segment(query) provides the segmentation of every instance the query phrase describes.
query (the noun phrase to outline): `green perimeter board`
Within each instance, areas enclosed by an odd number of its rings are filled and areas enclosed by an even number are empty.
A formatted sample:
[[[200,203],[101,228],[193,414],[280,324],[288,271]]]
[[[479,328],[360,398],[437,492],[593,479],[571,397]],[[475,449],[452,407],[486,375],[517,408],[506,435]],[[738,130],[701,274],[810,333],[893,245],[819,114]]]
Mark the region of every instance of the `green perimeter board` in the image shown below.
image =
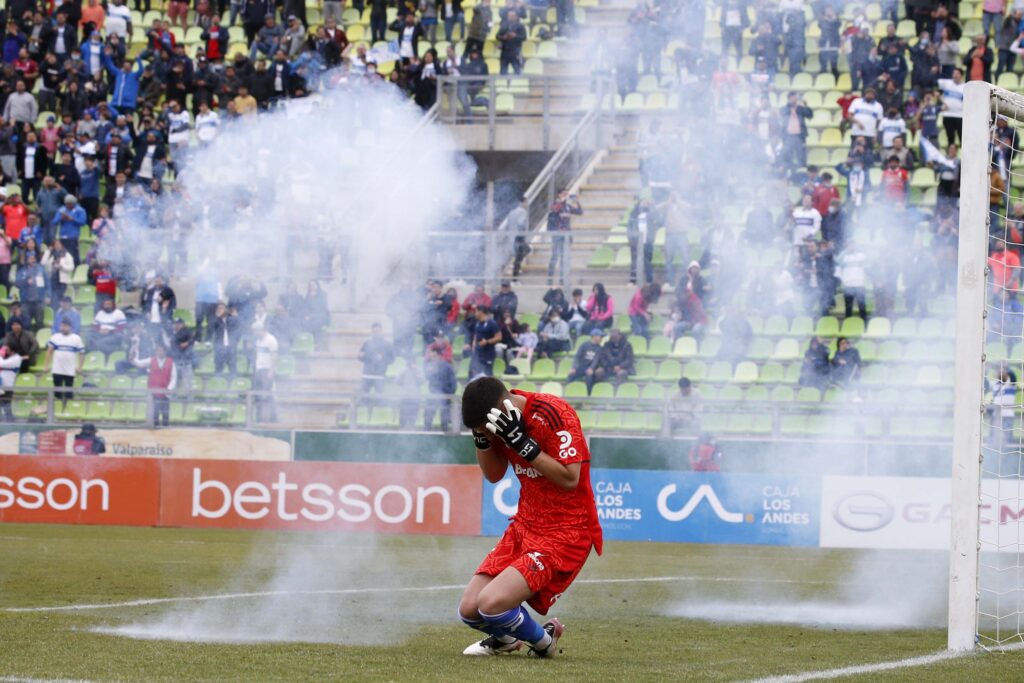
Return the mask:
[[[865,442],[858,443],[768,440],[718,439],[722,454],[721,469],[728,472],[761,472],[807,474],[817,473],[842,475],[881,474],[912,476],[949,476],[951,446]],[[452,436],[437,434],[358,432],[304,432],[295,433],[295,460],[412,463],[472,464],[475,460],[472,440],[467,436]],[[592,466],[621,469],[689,469],[689,453],[694,439],[662,439],[594,436],[590,440]]]

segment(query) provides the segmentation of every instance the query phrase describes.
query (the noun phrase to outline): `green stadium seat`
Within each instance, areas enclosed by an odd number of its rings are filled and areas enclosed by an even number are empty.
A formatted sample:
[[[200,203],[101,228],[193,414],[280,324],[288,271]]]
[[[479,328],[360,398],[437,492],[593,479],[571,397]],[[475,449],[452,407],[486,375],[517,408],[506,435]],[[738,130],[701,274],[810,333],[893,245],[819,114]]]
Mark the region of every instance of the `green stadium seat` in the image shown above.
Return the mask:
[[[806,416],[802,415],[784,415],[781,417],[780,432],[784,434],[802,434],[807,432]]]
[[[952,313],[950,313],[948,323],[944,323],[942,319],[930,318],[922,320],[918,332],[918,337],[934,339],[952,337],[955,329],[955,320],[952,319]]]
[[[800,351],[799,342],[795,339],[785,338],[779,340],[776,346],[773,356],[774,359],[784,361],[794,360],[799,358],[803,355]]]
[[[703,431],[714,433],[727,429],[728,417],[726,414],[718,413],[707,413],[702,416],[702,425]]]
[[[758,380],[762,383],[767,384],[774,384],[783,382],[785,377],[785,369],[780,363],[774,362],[768,362],[761,367]]]
[[[103,422],[107,421],[110,417],[112,413],[112,404],[106,401],[91,401],[87,403],[85,415],[85,419],[92,421]]]
[[[839,335],[839,323],[836,317],[830,316],[826,316],[819,319],[816,326],[815,333],[817,336],[826,337],[835,337]]]
[[[797,316],[791,322],[788,333],[791,336],[806,337],[811,336],[814,332],[814,323],[808,316]]]
[[[748,357],[754,360],[765,360],[773,356],[773,346],[771,340],[761,337],[756,337],[752,342],[747,354]]]
[[[97,373],[105,370],[106,363],[106,359],[103,353],[98,351],[93,351],[85,354],[82,368],[83,372],[92,373]]]
[[[239,393],[245,393],[251,391],[252,387],[251,379],[247,377],[235,377],[231,382],[231,391]]]
[[[640,382],[652,380],[656,375],[657,369],[654,361],[650,359],[640,359],[635,362],[635,372],[632,376],[633,379]]]
[[[798,392],[796,398],[797,402],[812,403],[820,403],[822,399],[821,393],[819,389],[812,387],[801,387]]]
[[[549,393],[554,396],[561,396],[563,389],[561,382],[546,382],[541,385],[541,393]]]
[[[614,386],[609,382],[598,382],[593,385],[591,393],[591,398],[600,398],[609,399],[614,398]]]
[[[647,414],[639,412],[629,412],[623,414],[621,420],[621,430],[629,432],[643,432],[647,430]]]
[[[522,391],[533,393],[538,391],[538,387],[535,383],[526,381],[516,384],[515,389]],[[558,386],[561,387],[560,383]]]
[[[122,351],[116,351],[111,353],[107,356],[105,368],[107,372],[116,372],[117,363],[127,359],[126,352]]]
[[[743,393],[740,387],[733,385],[729,385],[722,387],[718,393],[717,400],[725,402],[738,403],[743,400]]]
[[[717,336],[707,337],[700,343],[699,356],[703,358],[712,358],[716,357],[721,349],[722,343],[721,338]]]
[[[567,398],[584,398],[588,396],[586,384],[582,381],[573,381],[564,386],[564,396]]]
[[[683,376],[679,360],[669,359],[662,361],[658,368],[656,379],[660,382],[677,382]],[[693,362],[687,364],[688,369]],[[705,366],[701,361],[701,366]]]
[[[621,429],[621,413],[617,411],[606,411],[598,413],[597,424],[596,426],[598,430],[613,431],[617,431]]]
[[[861,337],[865,332],[865,328],[864,319],[857,317],[850,317],[843,320],[838,336],[842,337],[855,338]]]
[[[884,317],[877,317],[869,320],[864,336],[871,339],[888,337],[892,332],[892,326],[890,320]]]
[[[301,332],[296,334],[293,340],[291,348],[292,353],[300,355],[307,355],[311,353],[315,350],[315,343],[313,335],[308,332]]]
[[[770,400],[770,395],[768,387],[761,385],[759,386],[753,386],[748,388],[745,393],[744,397],[746,401],[761,402],[766,402]]]
[[[568,357],[561,360],[556,371],[555,379],[563,379],[568,377],[572,369],[573,361],[573,357]]]
[[[36,400],[24,398],[15,398],[12,403],[12,411],[16,419],[24,421],[34,417],[45,419],[47,411],[46,401],[40,400]]]
[[[84,420],[86,416],[86,406],[84,402],[80,400],[70,400],[65,403],[61,401],[55,401],[55,416],[58,421],[67,422],[80,422]]]
[[[672,351],[671,340],[663,336],[659,336],[651,339],[647,348],[647,356],[651,358],[663,358],[669,355]]]
[[[737,364],[734,372],[733,381],[742,384],[749,384],[757,381],[758,375],[758,368],[756,364],[750,361],[744,361]]]
[[[590,268],[607,268],[611,266],[614,258],[614,253],[610,247],[602,246],[595,250],[591,257],[589,265]]]
[[[647,355],[647,339],[638,335],[632,335],[628,337],[628,341],[633,349],[634,355],[642,357]]]
[[[708,371],[707,381],[717,383],[724,383],[732,380],[733,372],[733,368],[731,363],[727,361],[717,361],[712,363]]]
[[[783,382],[787,384],[794,384],[798,383],[802,368],[802,362],[795,362],[787,365],[786,368],[786,373]]]
[[[892,339],[881,344],[878,349],[878,359],[881,361],[897,361],[903,359],[903,344]]]
[[[1008,354],[1005,342],[998,341],[996,342],[990,342],[985,345],[985,360],[989,362],[1000,362],[1008,360]]]
[[[682,370],[681,376],[696,382],[706,379],[708,372],[707,365],[702,361],[697,360],[688,362]],[[659,367],[659,381],[670,381],[674,383],[680,379],[680,374],[677,373],[674,377],[668,377],[662,378],[661,374],[661,370]],[[673,361],[666,361],[667,364]]]
[[[538,382],[543,382],[556,379],[555,372],[555,367],[554,360],[543,358],[535,361],[528,376],[531,381]]]
[[[666,395],[666,391],[663,385],[654,383],[652,383],[644,386],[641,392],[641,398],[645,400],[664,400]]]
[[[698,344],[696,339],[692,337],[680,337],[675,342],[671,356],[678,357],[688,358],[696,356],[698,352]]]
[[[912,318],[898,318],[892,327],[891,336],[903,338],[914,337],[918,336],[918,321]]]
[[[284,355],[279,357],[276,369],[276,374],[277,376],[286,378],[294,375],[296,371],[296,361],[294,357],[290,355]]]
[[[36,387],[38,386],[36,374],[22,373],[16,376],[15,383],[15,387]]]
[[[616,392],[616,398],[621,399],[640,399],[640,388],[636,383],[630,382],[626,382],[619,386]]]
[[[862,361],[870,362],[878,359],[878,351],[877,344],[873,341],[862,339],[857,343],[856,347],[861,356]]]

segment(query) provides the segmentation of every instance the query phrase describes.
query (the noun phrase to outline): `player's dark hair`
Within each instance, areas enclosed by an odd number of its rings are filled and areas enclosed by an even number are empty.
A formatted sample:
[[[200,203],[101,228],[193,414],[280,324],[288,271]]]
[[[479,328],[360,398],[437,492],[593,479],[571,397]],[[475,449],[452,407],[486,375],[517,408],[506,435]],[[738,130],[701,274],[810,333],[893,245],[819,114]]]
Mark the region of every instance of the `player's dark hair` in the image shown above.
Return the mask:
[[[499,380],[493,377],[481,377],[469,383],[464,390],[462,398],[462,410],[463,422],[465,426],[472,429],[478,427],[485,422],[487,415],[492,408],[498,407],[501,401],[508,393],[504,384]]]

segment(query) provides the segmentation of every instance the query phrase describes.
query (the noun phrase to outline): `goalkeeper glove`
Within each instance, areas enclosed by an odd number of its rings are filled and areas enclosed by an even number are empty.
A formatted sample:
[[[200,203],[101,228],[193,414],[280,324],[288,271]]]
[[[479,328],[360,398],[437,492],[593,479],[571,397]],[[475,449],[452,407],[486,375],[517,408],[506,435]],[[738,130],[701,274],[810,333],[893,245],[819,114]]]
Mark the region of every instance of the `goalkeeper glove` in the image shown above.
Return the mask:
[[[472,434],[476,449],[482,451],[487,450],[491,448],[491,443],[485,433],[474,430],[472,430]]]
[[[488,431],[502,438],[506,444],[528,462],[532,462],[541,452],[538,443],[526,433],[525,426],[521,411],[507,398],[504,402],[505,412],[497,408],[493,408],[487,416],[488,422],[485,427]]]

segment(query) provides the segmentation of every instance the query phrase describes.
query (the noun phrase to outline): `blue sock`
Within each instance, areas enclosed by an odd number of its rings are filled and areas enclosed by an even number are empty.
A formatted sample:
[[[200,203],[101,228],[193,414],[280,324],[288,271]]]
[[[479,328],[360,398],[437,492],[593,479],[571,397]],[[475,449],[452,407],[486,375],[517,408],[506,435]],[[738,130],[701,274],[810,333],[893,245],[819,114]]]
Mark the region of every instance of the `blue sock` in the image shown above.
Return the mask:
[[[468,619],[460,613],[460,617],[466,625],[485,634],[497,637],[501,642],[506,643],[514,642],[517,639],[504,631],[493,627],[485,619]]]
[[[489,626],[498,629],[518,639],[531,644],[536,644],[545,640],[547,635],[542,626],[532,619],[526,610],[521,605],[497,615],[480,614]]]

